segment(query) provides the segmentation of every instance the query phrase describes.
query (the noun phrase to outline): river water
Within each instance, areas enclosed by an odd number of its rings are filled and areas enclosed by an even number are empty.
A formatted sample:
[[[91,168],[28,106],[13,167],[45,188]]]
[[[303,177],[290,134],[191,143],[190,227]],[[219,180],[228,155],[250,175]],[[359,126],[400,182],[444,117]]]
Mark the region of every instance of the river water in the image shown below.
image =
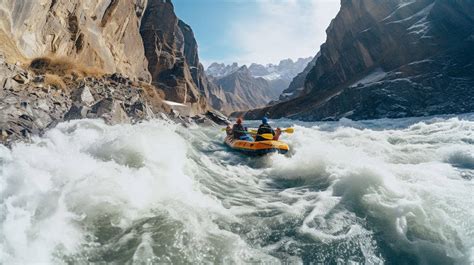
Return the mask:
[[[272,121],[274,126],[294,126],[295,134],[281,137],[291,146],[291,154],[251,158],[229,150],[222,144],[224,135],[220,128],[184,127],[164,121],[152,121],[134,125],[109,126],[98,120],[85,120],[63,123],[29,144],[18,144],[11,150],[0,145],[0,264],[88,264],[92,263],[139,264],[242,264],[246,263],[269,264],[474,264],[474,114],[454,117],[437,117],[355,122],[349,120],[321,123],[306,123],[284,120]]]

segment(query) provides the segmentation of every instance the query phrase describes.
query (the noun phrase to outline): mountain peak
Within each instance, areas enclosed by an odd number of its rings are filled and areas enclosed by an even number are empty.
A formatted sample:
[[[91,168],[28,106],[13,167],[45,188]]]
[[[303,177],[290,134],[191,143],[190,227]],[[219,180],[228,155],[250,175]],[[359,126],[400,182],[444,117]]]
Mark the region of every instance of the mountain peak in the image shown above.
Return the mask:
[[[244,65],[240,67],[239,70],[240,71],[248,71],[248,67],[245,65]]]
[[[222,63],[213,63],[207,68],[206,73],[211,76],[217,78],[221,78],[234,72],[240,70],[248,70],[253,77],[261,77],[268,80],[284,80],[287,85],[298,74],[303,71],[307,64],[311,61],[313,57],[309,57],[307,58],[299,58],[295,61],[290,58],[281,60],[277,65],[272,64],[268,64],[264,65],[256,63],[251,63],[249,66],[245,65],[239,67],[237,62],[230,65],[226,65]]]

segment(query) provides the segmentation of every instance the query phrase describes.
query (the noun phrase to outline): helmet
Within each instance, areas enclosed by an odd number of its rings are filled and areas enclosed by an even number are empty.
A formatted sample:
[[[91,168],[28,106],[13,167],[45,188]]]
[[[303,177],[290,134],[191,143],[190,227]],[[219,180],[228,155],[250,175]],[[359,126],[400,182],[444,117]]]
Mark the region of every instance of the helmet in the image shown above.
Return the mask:
[[[241,120],[243,119],[239,117],[236,122],[237,124],[241,124],[243,120]]]
[[[263,117],[262,120],[261,120],[263,124],[267,124],[268,122],[268,118],[267,117]]]

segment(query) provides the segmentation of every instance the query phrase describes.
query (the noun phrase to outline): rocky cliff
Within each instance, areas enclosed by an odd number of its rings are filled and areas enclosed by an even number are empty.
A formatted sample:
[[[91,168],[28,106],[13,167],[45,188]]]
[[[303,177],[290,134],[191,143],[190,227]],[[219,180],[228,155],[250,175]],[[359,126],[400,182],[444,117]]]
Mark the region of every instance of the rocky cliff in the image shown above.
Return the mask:
[[[400,0],[381,1],[371,0],[342,0],[340,11],[327,30],[327,42],[321,46],[321,54],[307,75],[304,86],[304,95],[292,100],[248,113],[247,117],[257,117],[265,114],[275,117],[289,117],[307,120],[338,119],[344,117],[355,119],[365,119],[387,117],[399,117],[468,112],[474,111],[474,98],[471,90],[474,85],[473,67],[474,57],[474,1],[451,1],[429,0],[408,1]]]
[[[0,50],[4,52],[8,62],[14,63],[52,54],[71,58],[80,63],[87,65],[101,68],[110,73],[119,72],[133,78],[149,81],[150,75],[147,69],[147,62],[145,58],[142,40],[139,31],[139,25],[145,9],[146,0],[132,0],[128,1],[108,0],[74,1],[65,0],[31,1],[3,0],[0,4]]]
[[[198,46],[191,28],[186,24],[178,19],[174,12],[174,7],[170,1],[160,1],[155,0],[149,1],[141,25],[140,32],[143,39],[146,57],[149,63],[148,68],[152,76],[152,83],[164,91],[167,99],[178,102],[188,104],[194,109],[196,113],[202,112],[208,108],[206,97],[211,99],[210,104],[218,107],[222,103],[217,100],[221,97],[221,92],[209,82],[200,63],[197,50]]]
[[[77,1],[52,0],[46,1],[19,1],[5,0],[0,3],[0,13],[2,17],[0,24],[0,51],[6,56],[6,60],[11,63],[21,62],[26,64],[33,58],[47,56],[63,56],[85,65],[99,68],[108,73],[121,73],[132,79],[150,82],[165,93],[167,99],[189,105],[195,114],[208,110],[207,98],[213,106],[221,106],[225,99],[222,92],[207,79],[197,53],[197,43],[190,27],[176,17],[171,1],[151,0],[133,0],[129,1],[107,0]]]
[[[105,74],[77,77],[74,73],[61,75],[53,73],[50,68],[38,68],[38,65],[33,64],[26,69],[6,62],[4,58],[0,57],[0,143],[8,145],[15,141],[28,139],[32,135],[40,134],[49,128],[53,127],[59,122],[67,120],[86,118],[103,118],[108,124],[127,123],[158,117],[160,113],[169,113],[170,109],[163,103],[161,96],[155,88],[143,82],[134,81],[119,74]],[[68,64],[61,61],[63,65]]]
[[[29,135],[39,134],[61,121],[82,118],[102,118],[109,123],[134,122],[167,114],[181,121],[186,118],[176,112],[175,105],[187,115],[194,116],[197,122],[224,122],[221,116],[213,113],[202,114],[209,110],[209,103],[218,107],[224,105],[225,95],[222,89],[207,79],[197,53],[197,45],[190,27],[176,17],[171,1],[153,0],[140,0],[122,1],[114,0],[66,1],[62,0],[28,1],[15,1],[5,0],[0,3],[0,143],[10,143],[19,139],[28,139]]]
[[[213,81],[213,79],[208,77],[205,72],[203,65],[200,63],[198,53],[198,46],[192,30],[190,26],[180,20],[178,23],[178,25],[182,32],[184,37],[184,53],[187,64],[189,66],[192,78],[201,95],[202,95],[207,99],[207,103],[213,108],[217,110],[223,110],[227,107],[227,103],[224,91],[221,87],[217,86]]]

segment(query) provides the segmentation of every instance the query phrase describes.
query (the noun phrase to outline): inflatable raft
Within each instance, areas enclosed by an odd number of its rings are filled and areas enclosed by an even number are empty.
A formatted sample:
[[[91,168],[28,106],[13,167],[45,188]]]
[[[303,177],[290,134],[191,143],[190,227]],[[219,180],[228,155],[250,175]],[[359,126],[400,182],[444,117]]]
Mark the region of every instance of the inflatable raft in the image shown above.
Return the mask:
[[[283,154],[287,153],[289,151],[289,147],[286,143],[279,141],[274,140],[256,141],[258,142],[252,141],[248,141],[235,139],[231,136],[227,136],[225,139],[225,144],[234,150],[242,152],[249,155],[263,155],[277,152]]]

